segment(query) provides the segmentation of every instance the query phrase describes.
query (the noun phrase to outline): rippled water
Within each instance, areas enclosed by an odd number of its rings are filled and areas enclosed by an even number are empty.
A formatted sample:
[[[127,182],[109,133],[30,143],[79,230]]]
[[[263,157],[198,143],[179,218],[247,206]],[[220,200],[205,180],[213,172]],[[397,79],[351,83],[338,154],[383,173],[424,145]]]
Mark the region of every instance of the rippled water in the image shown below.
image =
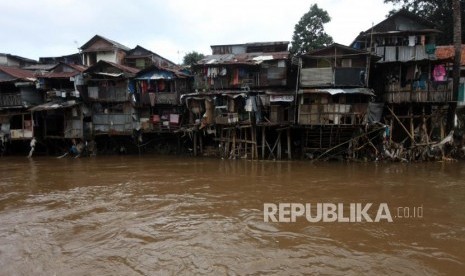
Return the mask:
[[[271,275],[326,274],[336,275],[385,274],[423,275],[428,274],[461,274],[465,269],[465,163],[393,164],[365,164],[239,161],[174,157],[121,157],[117,156],[75,159],[35,158],[0,158],[0,275],[222,275],[267,274]],[[295,223],[263,222],[263,203],[318,203],[387,203],[390,208],[423,206],[424,218],[406,219],[394,218],[392,223],[384,221],[377,223],[311,223],[302,218]]]

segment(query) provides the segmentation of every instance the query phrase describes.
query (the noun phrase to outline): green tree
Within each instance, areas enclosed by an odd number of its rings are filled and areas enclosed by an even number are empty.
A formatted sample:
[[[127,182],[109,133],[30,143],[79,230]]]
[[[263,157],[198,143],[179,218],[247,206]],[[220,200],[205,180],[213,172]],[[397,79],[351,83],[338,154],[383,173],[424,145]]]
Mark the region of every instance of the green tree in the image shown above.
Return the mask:
[[[188,53],[183,57],[183,65],[190,66],[191,66],[197,63],[197,62],[205,57],[205,55],[201,53],[195,52],[197,51],[193,51]]]
[[[452,0],[384,0],[385,3],[391,3],[400,8],[401,9],[405,9],[435,24],[437,29],[441,31],[437,36],[437,45],[450,45],[454,43],[453,35],[454,23],[452,14],[454,14],[453,9]],[[461,22],[461,36],[462,42],[465,38],[465,28],[464,23],[463,19]],[[464,18],[465,14],[464,6],[461,6],[461,17]],[[395,9],[391,14],[396,11]]]
[[[316,49],[322,48],[331,44],[333,41],[332,37],[325,32],[324,28],[324,24],[329,23],[331,19],[328,13],[324,10],[319,8],[317,4],[313,4],[310,8],[308,12],[304,14],[296,25],[293,34],[290,52],[294,54],[304,53]]]

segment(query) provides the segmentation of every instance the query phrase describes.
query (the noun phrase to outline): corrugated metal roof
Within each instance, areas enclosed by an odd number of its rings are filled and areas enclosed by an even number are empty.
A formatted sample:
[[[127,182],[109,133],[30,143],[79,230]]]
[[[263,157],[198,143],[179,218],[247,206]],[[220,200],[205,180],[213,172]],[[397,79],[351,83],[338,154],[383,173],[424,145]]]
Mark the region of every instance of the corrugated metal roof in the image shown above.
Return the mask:
[[[97,63],[90,67],[85,70],[84,72],[93,73],[103,73],[101,72],[94,72],[95,69],[98,68],[103,65],[106,65],[114,67],[120,70],[125,73],[133,74],[137,74],[140,70],[140,69],[135,68],[107,61],[101,60],[97,62]],[[102,72],[105,73],[107,72]]]
[[[121,49],[125,51],[129,51],[132,50],[128,47],[110,39],[104,37],[100,35],[95,35],[95,36],[90,39],[90,40],[80,47],[80,50],[81,48],[83,52],[86,52],[86,49],[92,45],[95,41],[99,39],[104,40],[111,44],[116,48]]]
[[[6,79],[0,80],[0,82],[19,80],[26,81],[35,81],[36,79],[34,75],[34,72],[17,68],[16,67],[0,66],[0,71],[11,77]]]
[[[22,61],[32,63],[37,63],[37,61],[32,59],[27,58],[16,55],[8,54],[4,53],[0,53],[0,56],[3,56],[11,58]]]
[[[164,57],[160,56],[160,55],[145,48],[139,45],[138,44],[135,48],[129,51],[125,58],[128,59],[133,59],[149,57],[155,56],[163,60],[167,63],[174,67],[179,67],[178,65]],[[138,51],[143,53],[145,54],[134,54]]]
[[[446,46],[437,46],[436,49],[436,56],[438,60],[453,60],[455,55],[455,50],[453,45],[448,45]],[[461,53],[461,65],[465,65],[465,44],[462,44]]]
[[[60,102],[51,102],[35,106],[28,110],[34,112],[48,110],[60,109],[69,108],[78,105],[78,103],[74,100],[70,100],[72,101]]]
[[[219,55],[211,55],[207,56],[201,60],[196,64],[200,65],[210,65],[214,64],[219,65],[234,64],[257,65],[261,63],[265,60],[285,60],[289,58],[289,52],[270,52],[262,53],[264,52],[256,53],[229,54]]]
[[[149,71],[151,72],[147,72],[136,77],[135,79],[140,80],[152,80],[163,79],[170,80],[175,78],[176,77],[174,74],[174,73],[166,71]]]
[[[380,33],[384,33],[392,31],[397,31],[395,22],[396,18],[401,17],[408,18],[424,26],[423,30],[428,29],[432,30],[437,31],[435,28],[435,24],[415,14],[404,9],[402,9],[377,24],[371,28],[370,28],[363,33],[368,34],[372,32]],[[414,31],[419,31],[418,29]]]
[[[58,64],[36,64],[34,65],[33,65],[22,67],[22,69],[27,70],[41,70],[48,71],[53,70],[56,66],[57,68]]]
[[[346,88],[342,89],[338,88],[318,88],[316,89],[303,89],[299,90],[299,94],[316,93],[328,93],[332,95],[341,94],[362,94],[366,95],[373,96],[375,95],[372,89],[368,88]]]
[[[121,69],[122,71],[134,74],[137,74],[140,70],[140,69],[127,66],[119,64],[118,64],[111,62],[106,62],[112,65],[117,68]]]
[[[170,68],[160,67],[156,65],[151,65],[151,66],[140,71],[139,72],[136,77],[138,79],[147,79],[148,76],[151,76],[156,77],[158,74],[159,79],[164,79],[162,78],[168,79],[167,77],[169,77],[169,79],[179,78],[186,78],[190,77],[190,75],[183,72],[182,71]]]
[[[274,41],[272,42],[254,42],[239,44],[225,44],[211,45],[211,47],[232,46],[267,46],[282,45],[286,45],[286,46],[291,42],[287,41]]]
[[[61,63],[59,65],[68,67],[74,70],[71,72],[54,72],[56,71],[49,72],[42,74],[36,76],[39,78],[68,78],[73,77],[83,72],[84,72],[87,67],[80,65]]]

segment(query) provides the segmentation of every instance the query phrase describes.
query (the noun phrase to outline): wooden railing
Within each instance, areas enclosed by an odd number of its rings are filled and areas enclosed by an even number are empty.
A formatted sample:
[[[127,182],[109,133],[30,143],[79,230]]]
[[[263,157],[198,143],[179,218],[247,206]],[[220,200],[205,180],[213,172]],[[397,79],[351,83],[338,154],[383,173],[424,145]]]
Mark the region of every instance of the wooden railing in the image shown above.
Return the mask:
[[[95,133],[116,133],[114,134],[130,133],[134,128],[131,114],[94,114],[92,118]]]
[[[0,94],[0,107],[19,106],[23,105],[22,104],[22,100],[21,95],[20,93],[9,93],[7,94]]]
[[[310,104],[308,105],[300,105],[299,108],[298,124],[303,125],[360,125],[364,123],[367,110],[367,104]]]
[[[452,91],[451,82],[446,81],[446,82],[437,83],[431,82],[425,82],[423,86],[413,85],[406,85],[405,87],[401,87],[397,84],[390,85],[386,87],[386,92],[384,95],[384,100],[389,103],[397,103],[420,102],[447,102],[452,101]]]

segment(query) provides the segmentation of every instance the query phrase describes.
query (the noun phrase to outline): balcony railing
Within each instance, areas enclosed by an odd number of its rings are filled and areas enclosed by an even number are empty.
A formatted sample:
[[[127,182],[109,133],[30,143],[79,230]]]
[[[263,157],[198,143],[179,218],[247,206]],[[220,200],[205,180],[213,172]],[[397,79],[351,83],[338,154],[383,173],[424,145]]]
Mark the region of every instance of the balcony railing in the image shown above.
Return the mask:
[[[397,103],[420,102],[447,102],[452,101],[452,81],[446,81],[444,82],[424,82],[420,85],[414,83],[414,85],[407,85],[401,88],[399,84],[391,84],[386,87],[386,92],[384,95],[384,100],[389,103]]]
[[[352,67],[340,67],[336,68],[330,67],[324,68],[304,68],[301,70],[300,83],[302,87],[365,87],[365,74],[366,68]]]
[[[124,102],[128,100],[129,99],[128,94],[127,88],[125,87],[115,87],[111,86],[107,87],[97,86],[92,86],[88,87],[88,97],[89,99],[94,101],[111,102]]]
[[[7,94],[0,94],[0,107],[21,106],[22,104],[22,98],[20,93],[9,93]]]
[[[380,46],[376,47],[375,51],[378,56],[382,57],[381,62],[394,62],[398,61],[402,62],[415,61],[429,59],[434,57],[434,50],[433,46],[429,46],[432,50],[430,55],[427,50],[425,45],[416,45],[414,46]]]
[[[134,128],[131,114],[94,114],[92,118],[93,120],[94,130],[98,135],[98,133],[107,134],[126,134],[131,132]]]
[[[364,124],[367,110],[367,104],[359,103],[361,104],[317,104],[299,105],[299,112],[298,123],[301,125],[360,125]]]
[[[140,106],[147,106],[165,104],[174,105],[178,105],[179,103],[179,98],[178,93],[174,92],[150,92],[146,93],[140,94],[138,104]]]

